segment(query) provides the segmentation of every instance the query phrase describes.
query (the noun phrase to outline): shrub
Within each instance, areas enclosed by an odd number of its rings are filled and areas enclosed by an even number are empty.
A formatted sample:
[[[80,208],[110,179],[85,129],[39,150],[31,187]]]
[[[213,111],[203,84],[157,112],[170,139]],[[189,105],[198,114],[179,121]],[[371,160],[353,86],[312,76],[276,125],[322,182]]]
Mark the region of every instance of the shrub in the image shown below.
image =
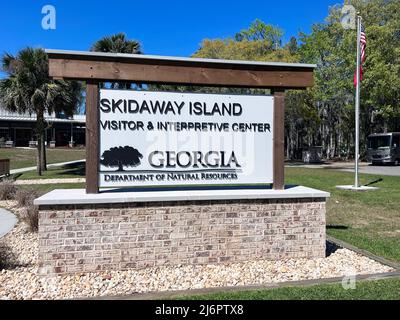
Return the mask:
[[[34,199],[38,197],[39,196],[36,190],[23,189],[19,188],[16,192],[15,197],[16,202],[17,200],[18,206],[23,207],[32,206],[33,204]]]
[[[0,200],[10,200],[14,199],[17,190],[17,186],[16,186],[13,181],[6,179],[0,182]]]
[[[27,225],[30,232],[34,233],[38,232],[39,216],[39,211],[37,207],[32,204],[25,208],[25,209],[22,215],[22,219]]]

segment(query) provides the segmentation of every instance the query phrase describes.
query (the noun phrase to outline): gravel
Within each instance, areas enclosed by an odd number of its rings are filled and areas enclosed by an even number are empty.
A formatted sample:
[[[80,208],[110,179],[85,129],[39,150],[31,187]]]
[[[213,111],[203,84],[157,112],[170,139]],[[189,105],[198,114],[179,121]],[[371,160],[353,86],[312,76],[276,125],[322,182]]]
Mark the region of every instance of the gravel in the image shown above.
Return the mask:
[[[71,275],[65,275],[49,278],[37,276],[38,242],[38,236],[27,232],[27,227],[21,221],[10,233],[0,240],[10,248],[16,258],[12,267],[0,271],[0,299],[65,299],[91,297],[129,295],[139,293],[156,292],[231,286],[258,285],[283,282],[349,276],[390,272],[395,270],[347,249],[338,249],[325,259],[276,261],[257,261],[220,265],[157,267],[138,270],[102,272]],[[0,206],[15,210],[15,202],[0,202]]]

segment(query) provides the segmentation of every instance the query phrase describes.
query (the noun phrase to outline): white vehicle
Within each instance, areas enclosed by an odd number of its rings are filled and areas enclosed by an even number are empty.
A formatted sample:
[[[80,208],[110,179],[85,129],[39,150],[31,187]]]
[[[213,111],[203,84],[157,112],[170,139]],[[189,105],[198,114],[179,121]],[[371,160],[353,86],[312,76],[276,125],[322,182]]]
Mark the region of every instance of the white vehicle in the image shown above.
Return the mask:
[[[368,145],[367,158],[369,162],[372,162],[372,164],[386,164],[399,165],[400,161],[400,133],[387,133],[383,134],[373,134],[368,137]]]

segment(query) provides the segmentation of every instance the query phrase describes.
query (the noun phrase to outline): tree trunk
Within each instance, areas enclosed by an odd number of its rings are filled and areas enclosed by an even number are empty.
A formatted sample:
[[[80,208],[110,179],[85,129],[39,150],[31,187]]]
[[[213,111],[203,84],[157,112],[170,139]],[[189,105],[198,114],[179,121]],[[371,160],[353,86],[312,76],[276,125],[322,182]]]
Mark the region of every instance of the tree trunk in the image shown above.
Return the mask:
[[[118,172],[124,171],[123,166],[121,161],[118,161],[118,170],[116,171],[120,171]]]
[[[41,151],[41,167],[42,171],[47,171],[46,151],[45,139],[44,135],[44,131],[43,131],[41,139],[42,146]]]
[[[42,152],[41,153],[42,144],[40,142],[40,138],[41,140],[39,133],[37,133],[37,172],[38,176],[42,176],[41,156],[40,156]]]
[[[44,165],[46,172],[48,168],[47,167],[47,144],[45,139],[43,139],[44,153]]]
[[[289,135],[290,134],[286,133],[286,138],[285,136],[286,142],[286,155],[287,159],[292,160],[290,154],[290,142]]]
[[[45,126],[44,119],[44,115],[42,110],[38,110],[40,111],[37,111],[37,121],[36,125],[37,137],[37,148],[38,152],[37,159],[37,172],[39,176],[41,176],[43,172],[47,170],[45,154],[44,137],[44,130]]]

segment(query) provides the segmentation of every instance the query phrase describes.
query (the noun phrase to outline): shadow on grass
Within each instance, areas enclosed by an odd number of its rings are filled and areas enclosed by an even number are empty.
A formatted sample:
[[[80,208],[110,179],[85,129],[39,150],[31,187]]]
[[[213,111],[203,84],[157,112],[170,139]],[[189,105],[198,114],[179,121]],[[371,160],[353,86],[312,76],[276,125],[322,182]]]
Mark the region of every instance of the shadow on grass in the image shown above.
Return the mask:
[[[349,228],[348,226],[338,225],[328,225],[326,226],[327,230],[348,230]]]
[[[62,175],[74,175],[82,177],[86,176],[85,175],[85,162],[79,162],[77,163],[65,165],[60,169],[64,170],[58,174]]]

